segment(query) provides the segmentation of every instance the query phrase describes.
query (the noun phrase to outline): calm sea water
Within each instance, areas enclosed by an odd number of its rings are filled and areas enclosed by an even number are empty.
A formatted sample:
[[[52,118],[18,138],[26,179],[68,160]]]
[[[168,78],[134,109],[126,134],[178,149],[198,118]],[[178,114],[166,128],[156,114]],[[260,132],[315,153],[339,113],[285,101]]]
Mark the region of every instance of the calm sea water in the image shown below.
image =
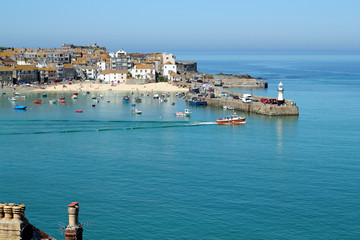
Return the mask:
[[[121,99],[124,94],[104,93],[105,98],[93,109],[90,96],[79,96],[79,100],[71,100],[68,93],[66,105],[31,104],[42,95],[33,93],[26,94],[27,99],[16,101],[28,105],[28,111],[15,111],[7,96],[0,97],[0,201],[22,203],[27,204],[26,217],[36,226],[58,239],[62,239],[61,226],[68,223],[67,204],[73,201],[80,202],[80,221],[88,223],[84,230],[84,239],[358,239],[360,234],[360,123],[359,99],[360,87],[360,53],[176,53],[177,59],[198,61],[199,71],[214,73],[248,74],[266,79],[269,83],[269,89],[233,89],[232,91],[275,97],[278,82],[283,81],[285,88],[285,97],[294,100],[300,108],[300,117],[272,117],[250,114],[241,114],[247,117],[246,125],[233,127],[214,125],[216,118],[226,115],[226,110],[209,107],[190,107],[193,114],[189,119],[175,118],[174,113],[187,107],[183,100],[173,95],[168,103],[160,103],[146,96],[137,107],[143,111],[143,115],[131,115],[131,105],[122,103]],[[49,94],[47,100],[61,95]],[[78,109],[85,110],[81,115],[74,112]]]

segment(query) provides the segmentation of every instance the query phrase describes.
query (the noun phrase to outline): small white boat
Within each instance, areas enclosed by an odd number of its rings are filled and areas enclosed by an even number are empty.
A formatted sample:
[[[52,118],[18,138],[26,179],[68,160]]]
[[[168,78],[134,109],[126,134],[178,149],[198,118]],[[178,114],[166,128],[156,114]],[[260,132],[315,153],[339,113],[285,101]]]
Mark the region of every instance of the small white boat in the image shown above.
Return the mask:
[[[133,114],[142,114],[142,111],[137,109],[133,110],[130,112]]]
[[[19,96],[21,94],[17,92],[14,92],[15,97],[16,96]]]
[[[223,107],[223,109],[227,109],[228,108],[225,104]]]
[[[78,95],[74,95],[70,98],[74,99],[78,99]]]
[[[228,106],[227,109],[230,110],[234,110],[234,107],[232,107]]]
[[[159,94],[158,93],[154,93],[153,96],[154,99],[159,99]]]
[[[189,109],[185,109],[185,111],[183,112],[176,112],[175,115],[179,117],[187,117],[191,115],[191,113]]]
[[[14,97],[9,98],[10,101],[16,101],[16,98]]]
[[[52,104],[56,104],[57,102],[57,100],[55,99],[51,100],[49,100],[49,103]]]

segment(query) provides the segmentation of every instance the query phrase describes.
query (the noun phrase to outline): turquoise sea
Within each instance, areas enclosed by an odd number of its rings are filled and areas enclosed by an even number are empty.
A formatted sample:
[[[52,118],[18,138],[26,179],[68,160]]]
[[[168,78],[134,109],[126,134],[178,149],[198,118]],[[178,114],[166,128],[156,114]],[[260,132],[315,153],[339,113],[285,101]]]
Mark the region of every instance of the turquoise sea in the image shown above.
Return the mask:
[[[84,239],[359,239],[360,233],[360,110],[359,106],[360,80],[360,53],[316,53],[306,52],[266,53],[246,52],[228,53],[180,52],[175,54],[178,60],[198,61],[198,71],[214,73],[248,74],[266,79],[269,84],[269,89],[232,89],[232,91],[272,97],[277,97],[277,84],[282,80],[285,88],[284,97],[295,101],[300,109],[300,117],[272,117],[242,113],[247,119],[244,126],[217,126],[213,121],[227,114],[226,110],[210,107],[190,107],[193,114],[189,119],[176,118],[174,113],[188,107],[184,101],[172,94],[170,102],[160,103],[147,96],[137,107],[143,111],[143,115],[131,115],[131,105],[122,103],[122,93],[103,92],[104,98],[95,108],[91,107],[91,96],[81,96],[76,100],[70,100],[70,94],[66,94],[66,105],[32,104],[42,94],[28,93],[25,100],[17,100],[18,104],[28,104],[28,111],[15,111],[7,96],[0,97],[0,202],[26,203],[26,215],[32,224],[58,239],[63,239],[61,227],[68,223],[67,204],[75,200],[80,203],[80,222],[87,223],[84,229]],[[61,95],[48,94],[47,100]],[[81,115],[74,112],[78,109],[85,110]]]

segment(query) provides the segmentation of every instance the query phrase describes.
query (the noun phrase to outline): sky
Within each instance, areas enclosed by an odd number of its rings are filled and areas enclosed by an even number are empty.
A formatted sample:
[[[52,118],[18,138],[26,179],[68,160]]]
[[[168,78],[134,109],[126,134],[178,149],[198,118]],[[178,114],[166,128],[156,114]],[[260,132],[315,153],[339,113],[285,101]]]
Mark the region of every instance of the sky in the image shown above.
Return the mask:
[[[121,48],[129,52],[196,51],[352,51],[360,51],[360,0],[201,0],[96,0],[0,0],[0,46],[35,48],[41,47],[45,48],[60,47],[64,43],[71,43],[77,45],[90,45],[95,42],[101,46],[105,46],[110,51],[115,51]]]

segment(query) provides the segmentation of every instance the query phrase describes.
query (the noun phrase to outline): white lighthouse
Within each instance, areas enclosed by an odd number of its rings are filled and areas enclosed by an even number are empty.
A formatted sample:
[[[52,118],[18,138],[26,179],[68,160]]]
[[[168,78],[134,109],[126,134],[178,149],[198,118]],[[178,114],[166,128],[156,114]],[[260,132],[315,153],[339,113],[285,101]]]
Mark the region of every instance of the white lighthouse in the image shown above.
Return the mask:
[[[280,82],[278,86],[278,103],[282,103],[284,102],[284,98],[283,93],[284,90],[282,82]]]

